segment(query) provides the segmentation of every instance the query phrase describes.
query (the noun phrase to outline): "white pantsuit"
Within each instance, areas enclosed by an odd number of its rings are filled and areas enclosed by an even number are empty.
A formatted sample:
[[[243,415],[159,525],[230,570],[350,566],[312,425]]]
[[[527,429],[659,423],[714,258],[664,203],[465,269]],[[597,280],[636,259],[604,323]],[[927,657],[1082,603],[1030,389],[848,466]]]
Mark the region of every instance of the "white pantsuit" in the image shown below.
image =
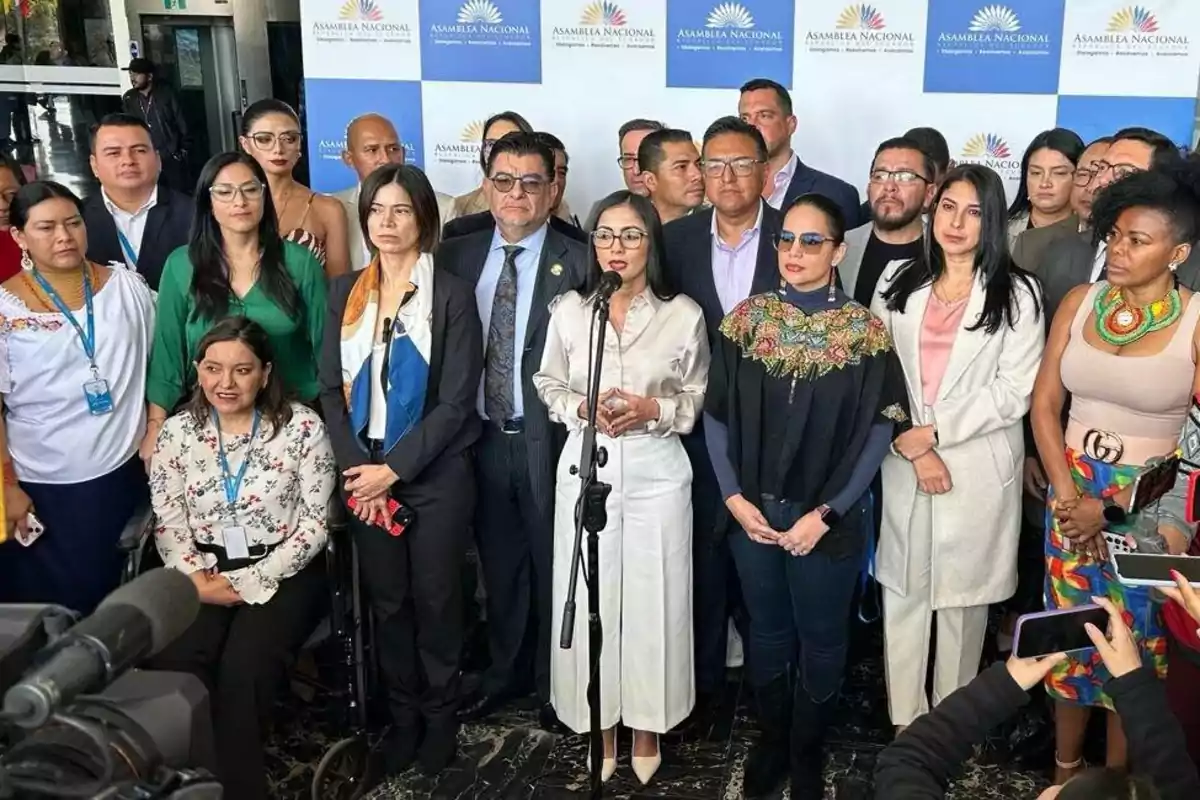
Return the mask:
[[[986,291],[981,281],[973,284],[933,405],[924,404],[920,354],[923,320],[932,291],[928,285],[912,293],[903,313],[888,310],[882,296],[903,267],[884,272],[871,307],[889,329],[905,375],[914,426],[935,425],[938,441],[936,450],[951,475],[952,490],[934,497],[919,493],[914,465],[896,454],[888,454],[882,466],[882,522],[876,562],[876,578],[883,588],[886,675],[891,719],[894,725],[907,725],[929,708],[925,682],[933,616],[937,612],[937,651],[934,655],[934,704],[973,679],[977,672],[985,633],[988,605],[1009,598],[1016,589],[1016,559],[1022,511],[1023,417],[1027,413],[1044,346],[1044,323],[1032,290],[1016,279],[1017,313],[1013,327],[1004,322],[994,334],[974,327],[983,309]]]
[[[695,303],[682,295],[665,302],[647,290],[631,300],[622,332],[608,328],[600,384],[602,394],[612,387],[658,401],[658,419],[615,439],[600,435],[598,443],[607,449],[608,460],[598,477],[613,487],[606,504],[608,522],[599,535],[599,580],[602,629],[601,678],[601,723],[606,729],[621,721],[631,728],[664,734],[690,714],[695,695],[692,632],[692,548],[691,467],[678,435],[690,431],[701,411],[710,358],[702,313]],[[571,431],[557,468],[553,569],[553,632],[558,636],[569,582],[580,480],[569,471],[580,459],[583,424],[578,412],[586,397],[591,304],[572,291],[560,297],[552,311],[542,365],[533,382],[552,417]],[[562,723],[579,733],[589,729],[587,589],[580,577],[573,645],[569,650],[554,647],[551,659],[551,701]]]

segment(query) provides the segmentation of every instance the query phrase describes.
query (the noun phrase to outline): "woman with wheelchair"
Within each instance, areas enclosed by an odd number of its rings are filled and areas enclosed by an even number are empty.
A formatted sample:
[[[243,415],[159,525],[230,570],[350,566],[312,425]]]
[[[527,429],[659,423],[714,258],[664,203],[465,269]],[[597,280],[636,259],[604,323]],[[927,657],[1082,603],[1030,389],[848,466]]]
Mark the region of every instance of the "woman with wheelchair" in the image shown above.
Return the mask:
[[[475,498],[471,449],[481,430],[475,406],[482,372],[483,344],[473,287],[445,271],[435,271],[431,254],[438,242],[439,220],[436,196],[426,176],[413,166],[389,165],[376,170],[363,182],[359,203],[360,221],[374,258],[363,271],[331,280],[320,377],[322,406],[343,478],[354,544],[358,550],[366,594],[375,619],[375,642],[394,726],[383,743],[384,769],[392,775],[408,768],[416,758],[427,774],[437,774],[454,759],[458,724],[456,713],[463,634],[462,574]]]
[[[164,565],[191,575],[203,604],[194,625],[153,660],[150,668],[196,674],[205,682],[212,698],[219,776],[229,800],[264,800],[268,796],[262,744],[279,687],[294,656],[317,625],[327,598],[324,561],[316,557],[326,545],[326,513],[335,482],[335,466],[324,424],[311,408],[287,400],[263,327],[244,317],[229,317],[215,324],[200,340],[194,359],[199,383],[188,406],[163,424],[151,462],[150,488],[156,520],[155,543]]]
[[[6,437],[0,441],[7,512],[14,525],[12,540],[0,544],[0,602],[55,603],[87,615],[120,581],[123,559],[117,545],[124,527],[147,497],[146,477],[136,453],[146,425],[145,365],[155,319],[151,291],[137,273],[97,265],[86,260],[87,236],[79,199],[68,189],[54,182],[37,182],[19,189],[11,205],[8,218],[20,250],[23,269],[0,286],[0,381]]]

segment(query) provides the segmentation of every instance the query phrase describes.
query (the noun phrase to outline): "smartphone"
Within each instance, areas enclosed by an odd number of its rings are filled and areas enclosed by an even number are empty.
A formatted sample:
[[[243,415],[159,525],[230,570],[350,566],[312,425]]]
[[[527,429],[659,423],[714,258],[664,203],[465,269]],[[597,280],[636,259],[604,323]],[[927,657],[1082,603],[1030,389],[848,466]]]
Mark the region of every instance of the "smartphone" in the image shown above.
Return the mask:
[[[1109,618],[1107,611],[1096,605],[1089,605],[1029,614],[1021,616],[1016,623],[1012,653],[1019,658],[1034,658],[1064,652],[1071,652],[1095,647],[1084,628],[1085,624],[1090,622],[1102,631],[1106,630]]]
[[[45,531],[43,523],[31,512],[27,514],[26,523],[26,530],[24,533],[18,528],[16,532],[16,538],[19,543],[25,547],[29,547],[41,537]]]
[[[1129,509],[1129,513],[1136,513],[1146,508],[1159,500],[1173,488],[1177,477],[1180,464],[1180,458],[1177,454],[1141,471],[1136,477]]]
[[[1122,584],[1134,586],[1155,586],[1168,587],[1177,585],[1171,574],[1172,570],[1182,574],[1191,585],[1200,587],[1200,557],[1179,556],[1164,554],[1117,553],[1113,555],[1113,563],[1119,580]]]
[[[401,536],[415,520],[415,512],[410,508],[400,503],[393,498],[389,498],[387,508],[391,519],[388,524],[382,524],[378,522],[373,523],[385,529],[392,536]],[[355,497],[350,496],[347,501],[347,507],[353,512],[357,510],[358,502]]]
[[[1104,528],[1102,532],[1110,558],[1114,555],[1120,553],[1131,553],[1135,552],[1135,548],[1129,544],[1127,536]]]

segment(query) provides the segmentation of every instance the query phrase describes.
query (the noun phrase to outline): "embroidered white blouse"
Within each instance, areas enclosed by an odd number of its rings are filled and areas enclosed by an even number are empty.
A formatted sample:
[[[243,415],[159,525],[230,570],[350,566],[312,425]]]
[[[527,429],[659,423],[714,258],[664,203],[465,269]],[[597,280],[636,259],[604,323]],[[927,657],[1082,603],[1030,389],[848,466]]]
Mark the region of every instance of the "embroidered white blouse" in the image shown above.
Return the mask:
[[[320,418],[309,407],[293,403],[291,421],[273,437],[272,427],[265,419],[252,443],[249,434],[222,437],[229,468],[235,476],[246,458],[251,459],[237,497],[235,514],[226,500],[215,425],[209,419],[200,424],[187,410],[168,419],[160,432],[151,465],[150,483],[152,504],[156,517],[155,544],[166,566],[186,573],[215,568],[216,556],[198,551],[196,542],[224,547],[223,529],[234,524],[243,528],[249,545],[273,547],[267,556],[252,566],[222,574],[247,604],[264,604],[276,593],[280,582],[300,572],[324,548],[327,539],[326,514],[335,485],[336,468],[328,435]]]
[[[107,475],[134,457],[145,430],[146,369],[154,327],[155,311],[150,289],[139,273],[114,268],[93,299],[95,322],[95,356],[100,377],[107,381],[114,408],[109,414],[92,415],[82,387],[94,377],[75,326],[60,313],[34,312],[9,291],[0,289],[0,392],[4,395],[8,444],[19,479],[42,484],[75,484]],[[71,310],[78,323],[86,330],[88,314],[83,308]]]

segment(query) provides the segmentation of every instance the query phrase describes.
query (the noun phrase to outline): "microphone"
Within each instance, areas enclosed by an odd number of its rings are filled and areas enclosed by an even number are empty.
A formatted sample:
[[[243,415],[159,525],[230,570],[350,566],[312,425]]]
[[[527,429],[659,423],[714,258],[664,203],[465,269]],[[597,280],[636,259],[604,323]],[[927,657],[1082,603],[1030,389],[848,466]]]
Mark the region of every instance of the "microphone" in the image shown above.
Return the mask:
[[[597,302],[607,302],[616,291],[620,289],[622,282],[621,276],[617,273],[613,271],[602,271],[596,291],[596,298]]]
[[[156,654],[181,635],[196,620],[200,607],[199,594],[190,577],[176,570],[160,568],[148,572],[116,590],[103,600],[95,612],[71,628],[56,642],[44,650],[41,665],[25,676],[4,694],[3,717],[21,727],[31,729],[45,725],[57,709],[70,702],[78,695],[100,690],[143,659]]]

